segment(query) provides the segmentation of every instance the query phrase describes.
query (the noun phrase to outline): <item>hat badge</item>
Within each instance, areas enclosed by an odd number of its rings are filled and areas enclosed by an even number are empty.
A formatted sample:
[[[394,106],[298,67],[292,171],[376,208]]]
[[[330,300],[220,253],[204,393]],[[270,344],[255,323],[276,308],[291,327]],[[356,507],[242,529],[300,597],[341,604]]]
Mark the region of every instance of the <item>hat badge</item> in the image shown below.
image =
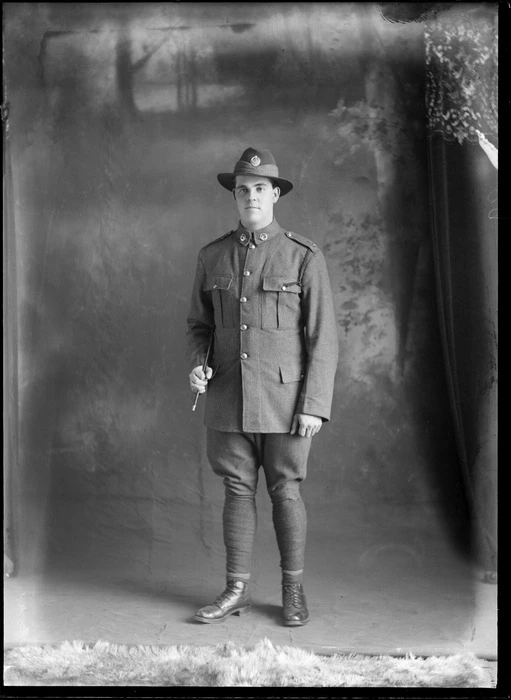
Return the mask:
[[[260,158],[256,155],[254,155],[251,159],[250,161],[253,166],[255,167],[259,166],[261,162]]]

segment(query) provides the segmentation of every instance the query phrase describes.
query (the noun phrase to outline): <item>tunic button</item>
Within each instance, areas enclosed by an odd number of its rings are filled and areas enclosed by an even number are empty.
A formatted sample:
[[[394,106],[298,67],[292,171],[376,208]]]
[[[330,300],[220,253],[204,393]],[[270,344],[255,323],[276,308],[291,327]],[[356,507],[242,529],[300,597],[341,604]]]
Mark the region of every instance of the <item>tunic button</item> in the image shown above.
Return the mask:
[[[251,249],[255,249],[255,244],[250,244],[249,247]]]
[[[248,329],[248,326],[246,324],[242,324],[240,327],[241,330],[243,331]]]
[[[243,303],[247,302],[247,298],[243,296],[243,297],[240,298],[240,302]]]
[[[243,272],[243,275],[246,276],[250,276],[251,272],[247,270]]]
[[[248,354],[247,353],[243,353],[239,356],[242,357],[240,358],[244,360],[248,358]]]
[[[259,237],[261,238],[259,239],[263,241],[267,240],[268,237],[266,233],[261,233]]]
[[[286,285],[282,285],[282,287],[281,287],[283,291],[286,291],[287,289]]]
[[[289,232],[287,232],[286,235],[287,237],[292,238],[292,234]]]

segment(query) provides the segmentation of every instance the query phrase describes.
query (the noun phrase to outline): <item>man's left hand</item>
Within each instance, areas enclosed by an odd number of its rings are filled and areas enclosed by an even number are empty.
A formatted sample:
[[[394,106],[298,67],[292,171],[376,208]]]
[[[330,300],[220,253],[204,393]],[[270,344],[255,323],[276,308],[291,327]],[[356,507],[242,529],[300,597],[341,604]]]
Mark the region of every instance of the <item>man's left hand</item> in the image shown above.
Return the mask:
[[[294,434],[296,433],[303,437],[311,438],[318,433],[321,428],[323,422],[321,418],[317,416],[305,414],[295,414],[293,418],[290,434]]]

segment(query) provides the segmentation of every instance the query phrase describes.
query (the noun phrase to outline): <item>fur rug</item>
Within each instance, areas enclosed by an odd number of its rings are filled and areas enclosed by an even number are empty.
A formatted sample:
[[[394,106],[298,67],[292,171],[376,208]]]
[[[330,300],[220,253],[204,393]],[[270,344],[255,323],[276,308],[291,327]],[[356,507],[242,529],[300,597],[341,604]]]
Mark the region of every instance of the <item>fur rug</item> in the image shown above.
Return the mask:
[[[472,654],[422,658],[409,655],[405,657],[350,655],[320,656],[298,648],[274,645],[265,638],[252,647],[244,647],[231,642],[215,646],[121,646],[99,641],[93,646],[78,642],[66,642],[56,647],[51,645],[19,647],[5,651],[4,686],[196,686],[219,687],[245,686],[256,687],[402,687],[457,688],[491,687],[482,662]]]

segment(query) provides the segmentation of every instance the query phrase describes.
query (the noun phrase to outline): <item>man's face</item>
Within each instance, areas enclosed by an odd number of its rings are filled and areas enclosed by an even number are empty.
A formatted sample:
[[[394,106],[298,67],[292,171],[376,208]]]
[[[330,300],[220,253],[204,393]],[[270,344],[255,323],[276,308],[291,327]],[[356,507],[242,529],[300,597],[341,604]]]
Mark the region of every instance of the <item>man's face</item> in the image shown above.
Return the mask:
[[[266,227],[273,219],[273,207],[280,195],[280,189],[277,187],[273,187],[270,179],[265,177],[255,176],[243,176],[237,175],[234,192],[234,196],[242,224],[248,229],[256,229]]]

